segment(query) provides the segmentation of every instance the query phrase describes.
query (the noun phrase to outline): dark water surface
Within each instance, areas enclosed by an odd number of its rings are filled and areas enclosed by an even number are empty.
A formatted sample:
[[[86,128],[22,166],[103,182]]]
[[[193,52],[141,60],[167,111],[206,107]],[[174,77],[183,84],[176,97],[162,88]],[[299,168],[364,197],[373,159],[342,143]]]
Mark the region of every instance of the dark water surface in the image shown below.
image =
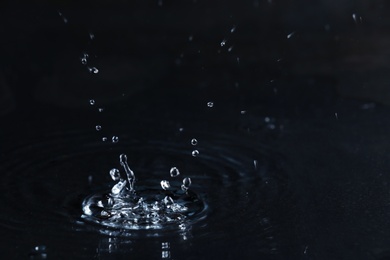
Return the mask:
[[[1,255],[6,259],[387,259],[390,255],[390,206],[388,142],[390,92],[388,87],[389,54],[388,50],[389,5],[384,1],[345,1],[334,5],[325,1],[282,1],[210,2],[198,1],[145,1],[105,5],[99,1],[92,4],[48,3],[32,6],[13,2],[5,4],[0,9],[3,39],[0,46],[0,205]],[[109,191],[114,184],[108,173],[113,168],[120,168],[118,157],[123,153],[127,154],[129,165],[137,176],[136,189],[159,190],[161,180],[168,179],[179,188],[183,177],[191,177],[190,191],[202,201],[202,211],[186,221],[184,226],[149,230],[132,230],[102,226],[83,217],[82,202],[88,196],[100,191]],[[177,167],[181,174],[179,179],[168,178],[171,167]],[[193,138],[197,139],[197,145],[190,144]],[[198,149],[199,155],[191,156]]]

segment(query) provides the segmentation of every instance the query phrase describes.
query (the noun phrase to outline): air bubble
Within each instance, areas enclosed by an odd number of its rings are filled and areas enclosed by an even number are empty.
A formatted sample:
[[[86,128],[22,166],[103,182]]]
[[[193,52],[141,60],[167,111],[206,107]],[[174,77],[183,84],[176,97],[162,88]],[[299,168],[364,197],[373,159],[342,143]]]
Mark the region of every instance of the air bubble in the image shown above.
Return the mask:
[[[102,127],[100,126],[102,125],[96,125],[96,127],[95,127],[97,131],[100,131]]]
[[[90,105],[94,105],[95,104],[95,100],[94,99],[90,99],[89,101]]]
[[[199,151],[197,150],[193,150],[192,152],[192,156],[195,157],[199,155]]]
[[[208,102],[207,105],[208,107],[212,108],[214,105],[214,103],[212,102]]]
[[[111,140],[112,140],[113,143],[117,143],[119,141],[119,137],[117,136],[113,136]]]
[[[170,188],[170,184],[169,181],[165,180],[163,180],[160,182],[162,189],[166,190]]]
[[[191,184],[192,183],[190,178],[186,177],[188,178],[184,178],[183,181],[183,185],[182,183],[181,188],[183,191],[187,191]]]
[[[193,138],[191,141],[191,145],[195,146],[195,145],[199,144],[198,143],[197,139]]]
[[[110,175],[113,180],[116,181],[120,179],[120,171],[118,169],[114,168],[110,170]]]
[[[176,167],[172,167],[170,170],[170,176],[172,177],[176,177],[180,175],[179,169]]]

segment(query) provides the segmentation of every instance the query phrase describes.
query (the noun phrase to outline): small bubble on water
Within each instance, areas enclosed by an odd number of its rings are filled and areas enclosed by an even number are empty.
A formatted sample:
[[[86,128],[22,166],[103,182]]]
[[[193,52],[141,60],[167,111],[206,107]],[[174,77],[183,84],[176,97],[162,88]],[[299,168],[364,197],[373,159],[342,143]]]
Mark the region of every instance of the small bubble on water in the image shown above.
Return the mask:
[[[231,33],[235,32],[236,28],[236,26],[233,26],[230,31]]]
[[[111,169],[109,173],[110,173],[111,178],[115,181],[119,180],[120,178],[120,171],[118,169],[114,168],[112,169]]]
[[[226,43],[226,39],[223,39],[220,44],[221,47],[224,47]]]
[[[180,175],[179,169],[176,167],[172,167],[170,170],[170,176],[172,177],[176,177]]]
[[[160,183],[160,184],[162,188],[162,189],[166,190],[170,188],[170,184],[169,181],[165,180],[162,180]]]
[[[96,125],[96,127],[95,127],[97,131],[100,131],[102,127],[100,126],[102,125]]]
[[[207,105],[208,107],[212,108],[214,105],[214,103],[212,102],[208,102]]]
[[[88,71],[91,73],[96,74],[100,71],[95,67],[88,67]]]
[[[90,105],[95,105],[95,100],[94,99],[90,99],[89,101]]]
[[[193,150],[192,152],[192,156],[195,157],[199,155],[199,151],[197,150]]]
[[[287,39],[288,39],[292,38],[295,34],[295,32],[291,32],[291,33],[287,35]]]
[[[115,143],[117,143],[119,141],[119,137],[117,136],[113,136],[112,138],[112,142]]]
[[[197,139],[193,138],[191,141],[191,145],[195,146],[195,144],[196,146],[198,142]]]
[[[182,183],[181,188],[183,191],[187,191],[189,188],[191,184],[192,183],[190,178],[188,177],[187,177],[183,179],[183,185]]]
[[[103,112],[105,110],[103,108],[99,108],[98,110],[99,112]]]
[[[105,142],[109,139],[106,137],[102,137],[102,141]]]

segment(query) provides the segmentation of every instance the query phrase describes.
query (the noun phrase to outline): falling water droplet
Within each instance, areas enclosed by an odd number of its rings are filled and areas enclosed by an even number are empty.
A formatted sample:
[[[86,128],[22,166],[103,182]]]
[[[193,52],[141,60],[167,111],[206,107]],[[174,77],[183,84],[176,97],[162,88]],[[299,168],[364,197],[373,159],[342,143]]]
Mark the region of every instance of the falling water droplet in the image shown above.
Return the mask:
[[[80,59],[82,64],[85,65],[86,65],[88,61],[86,60],[89,58],[89,54],[87,53],[83,53],[83,55]]]
[[[103,112],[105,110],[103,108],[99,108],[98,110],[99,112]]]
[[[172,177],[176,177],[180,175],[180,173],[177,167],[172,167],[170,170],[170,176]]]
[[[226,42],[226,39],[223,39],[220,44],[221,47],[225,46]]]
[[[288,39],[292,38],[295,34],[295,32],[291,32],[291,33],[287,35],[287,39]]]
[[[240,58],[238,57],[236,58],[238,65],[240,62]]]
[[[231,46],[228,48],[228,52],[231,52],[233,48],[233,46]]]
[[[352,16],[353,19],[356,24],[358,23],[362,23],[362,17],[361,16],[357,17],[359,16],[355,13],[353,13]]]
[[[236,26],[233,26],[230,31],[231,33],[235,32],[236,28]]]
[[[102,140],[104,142],[105,142],[109,139],[107,137],[103,137]]]
[[[256,161],[258,160],[254,160],[253,162],[255,170],[257,169],[258,162]]]
[[[183,191],[187,191],[191,184],[192,183],[190,178],[186,177],[188,178],[184,178],[183,181],[183,185],[182,183],[181,188]]]
[[[209,102],[208,101],[207,106],[211,108],[212,106],[213,108],[214,104],[213,102]]]
[[[118,169],[114,168],[110,170],[110,175],[113,180],[116,181],[120,179],[120,171]]]
[[[102,125],[96,125],[96,127],[95,127],[97,131],[100,131],[102,127],[100,126]]]
[[[191,141],[191,143],[193,146],[197,145],[198,142],[197,139],[193,138]]]
[[[115,143],[117,143],[119,141],[119,137],[117,136],[113,136],[112,138],[112,142]]]
[[[95,104],[95,100],[94,99],[90,99],[89,101],[90,105],[94,105]]]
[[[179,132],[183,132],[184,130],[184,128],[179,128]]]
[[[167,196],[163,199],[163,202],[166,206],[170,205],[174,203],[173,199],[169,196]]]
[[[95,37],[96,36],[92,33],[89,33],[89,36],[92,41]]]
[[[170,184],[169,181],[165,180],[162,180],[160,183],[160,184],[162,188],[162,189],[166,190],[170,188]]]
[[[245,112],[247,111],[243,110],[239,112],[242,114],[242,115],[247,113]]]
[[[88,67],[88,71],[91,73],[96,74],[100,71],[95,67]]]
[[[197,150],[193,150],[192,152],[192,156],[195,157],[199,155],[199,151]]]

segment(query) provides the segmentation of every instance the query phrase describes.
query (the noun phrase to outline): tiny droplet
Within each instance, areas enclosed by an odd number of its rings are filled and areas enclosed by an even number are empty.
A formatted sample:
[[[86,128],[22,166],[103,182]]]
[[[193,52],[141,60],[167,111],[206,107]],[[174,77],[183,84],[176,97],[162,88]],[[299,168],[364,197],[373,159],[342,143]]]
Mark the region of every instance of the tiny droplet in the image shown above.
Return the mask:
[[[117,143],[119,141],[119,137],[117,136],[113,136],[112,138],[112,142],[115,143]]]
[[[180,175],[179,169],[176,167],[172,167],[170,170],[170,176],[172,177],[176,177]]]
[[[162,189],[166,190],[170,188],[170,184],[169,181],[165,180],[163,180],[160,182]]]
[[[100,126],[102,125],[96,125],[96,127],[95,127],[97,131],[100,131],[102,127]]]
[[[198,142],[197,139],[193,138],[191,141],[191,143],[193,146],[197,145]]]
[[[192,152],[192,156],[195,157],[199,155],[199,151],[197,150],[193,150]]]
[[[110,175],[113,180],[116,181],[120,179],[120,171],[118,169],[114,168],[110,170]]]
[[[207,106],[211,108],[212,106],[213,108],[214,104],[213,102],[209,102],[208,101]]]
[[[95,100],[94,99],[90,99],[89,101],[90,105],[94,105],[95,104]]]

